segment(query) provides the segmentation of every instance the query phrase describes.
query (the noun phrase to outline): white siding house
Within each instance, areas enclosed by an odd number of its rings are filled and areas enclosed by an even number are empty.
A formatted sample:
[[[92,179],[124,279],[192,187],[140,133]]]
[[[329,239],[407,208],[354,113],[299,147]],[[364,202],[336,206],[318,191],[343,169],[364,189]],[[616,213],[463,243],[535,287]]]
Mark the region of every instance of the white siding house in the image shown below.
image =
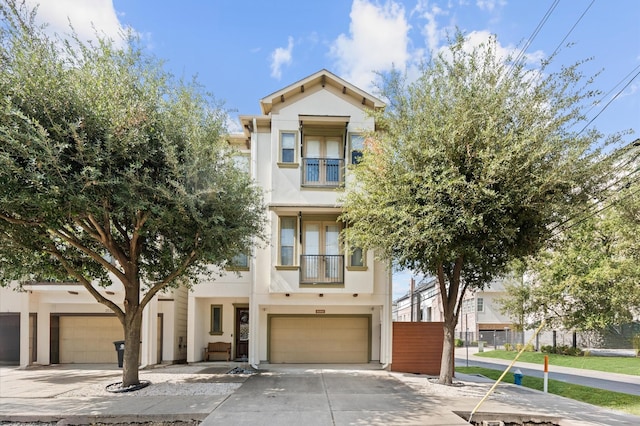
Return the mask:
[[[188,342],[187,360],[191,362],[203,360],[208,342],[228,342],[232,344],[232,359],[247,359],[253,365],[264,363],[388,363],[390,358],[391,318],[390,273],[386,265],[374,259],[373,253],[351,252],[342,242],[340,235],[344,225],[338,218],[341,212],[340,188],[349,183],[349,170],[362,148],[363,132],[374,129],[375,123],[366,111],[384,106],[381,101],[325,70],[320,71],[260,100],[262,115],[241,117],[245,132],[231,139],[249,155],[249,171],[264,191],[267,210],[269,243],[256,249],[236,273],[230,271],[220,278],[197,285],[189,295]]]

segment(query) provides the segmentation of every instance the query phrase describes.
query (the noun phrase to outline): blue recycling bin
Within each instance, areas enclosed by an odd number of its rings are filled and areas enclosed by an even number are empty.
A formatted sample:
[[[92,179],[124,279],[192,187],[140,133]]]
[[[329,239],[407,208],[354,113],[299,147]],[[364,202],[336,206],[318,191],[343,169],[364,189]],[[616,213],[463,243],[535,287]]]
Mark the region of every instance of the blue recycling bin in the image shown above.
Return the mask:
[[[522,380],[523,376],[522,372],[518,369],[514,371],[514,383],[517,385],[522,385]]]

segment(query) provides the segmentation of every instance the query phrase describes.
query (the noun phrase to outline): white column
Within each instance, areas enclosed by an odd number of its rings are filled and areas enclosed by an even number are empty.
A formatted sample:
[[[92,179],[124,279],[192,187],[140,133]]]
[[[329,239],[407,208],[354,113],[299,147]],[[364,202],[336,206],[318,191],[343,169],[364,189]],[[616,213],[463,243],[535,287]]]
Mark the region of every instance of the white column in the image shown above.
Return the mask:
[[[20,296],[20,368],[26,368],[29,364],[29,348],[30,344],[29,337],[30,332],[29,321],[29,298],[30,292],[25,292],[21,298]]]
[[[143,314],[141,336],[142,343],[141,348],[141,367],[156,364],[157,344],[157,297],[155,297],[144,307]]]
[[[47,303],[39,303],[37,311],[37,339],[36,337],[37,347],[36,362],[41,365],[50,365],[50,323],[51,305]]]
[[[189,292],[187,302],[187,363],[201,361],[202,349],[199,348],[200,344],[196,345],[200,340],[196,338],[195,332],[196,316],[196,312],[197,308],[196,299],[191,292]]]

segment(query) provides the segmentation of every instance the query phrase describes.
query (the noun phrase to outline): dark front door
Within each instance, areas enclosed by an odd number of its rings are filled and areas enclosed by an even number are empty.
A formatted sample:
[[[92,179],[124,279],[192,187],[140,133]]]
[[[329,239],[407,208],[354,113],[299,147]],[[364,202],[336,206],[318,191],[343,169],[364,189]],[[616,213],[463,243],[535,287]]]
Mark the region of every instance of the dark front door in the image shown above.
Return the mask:
[[[243,307],[241,308],[236,308],[235,347],[236,349],[235,358],[244,360],[248,359],[249,337],[249,307]]]

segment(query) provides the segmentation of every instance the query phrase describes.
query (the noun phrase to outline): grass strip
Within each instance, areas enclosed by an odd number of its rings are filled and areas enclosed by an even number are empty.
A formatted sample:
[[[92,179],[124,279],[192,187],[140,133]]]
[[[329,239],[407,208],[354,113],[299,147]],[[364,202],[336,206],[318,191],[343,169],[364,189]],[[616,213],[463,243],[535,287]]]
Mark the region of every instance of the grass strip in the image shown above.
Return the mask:
[[[549,378],[548,383],[548,392],[557,395],[605,408],[622,411],[634,415],[640,415],[640,397],[632,395],[573,384],[555,380]],[[456,367],[456,371],[465,374],[480,374],[493,380],[497,380],[503,371],[478,367]],[[522,385],[529,388],[543,391],[543,379],[534,377],[525,376],[522,381]],[[502,381],[506,383],[514,383],[513,373],[509,372]]]
[[[545,355],[549,356],[550,370],[553,365],[614,373],[640,376],[640,357],[609,357],[573,356],[553,354],[546,354],[538,352],[524,352],[517,361],[543,365]],[[493,350],[485,352],[479,352],[475,355],[479,357],[513,360],[517,353],[516,351]]]

